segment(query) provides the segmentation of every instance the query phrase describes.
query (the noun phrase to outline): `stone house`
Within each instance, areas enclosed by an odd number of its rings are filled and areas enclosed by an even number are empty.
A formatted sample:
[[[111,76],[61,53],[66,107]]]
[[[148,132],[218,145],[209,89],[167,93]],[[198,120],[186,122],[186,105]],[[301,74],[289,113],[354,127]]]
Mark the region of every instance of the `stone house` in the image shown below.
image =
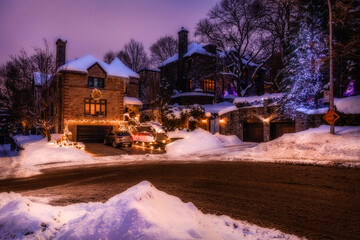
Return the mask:
[[[222,101],[233,81],[232,76],[221,74],[225,69],[224,64],[226,61],[226,56],[217,50],[215,46],[210,44],[204,45],[194,42],[188,45],[188,30],[182,28],[178,33],[178,53],[163,62],[159,65],[160,73],[160,79],[165,79],[169,82],[171,90],[175,90],[175,93],[172,97],[172,103],[177,103],[181,105],[194,104],[210,104],[216,102]],[[256,84],[253,87],[251,94],[263,95],[264,91],[264,69],[260,69],[259,74],[255,80]],[[257,65],[253,62],[247,70],[250,73],[254,71]]]
[[[55,123],[55,129],[57,133],[65,132],[70,135],[73,141],[78,141],[89,142],[87,141],[99,142],[103,141],[105,134],[113,129],[118,129],[124,122],[124,114],[127,106],[124,99],[128,93],[134,98],[138,97],[137,93],[139,76],[130,69],[125,66],[119,59],[115,59],[110,65],[90,55],[87,55],[67,62],[65,56],[67,40],[60,39],[56,41],[57,49],[56,60],[57,66],[56,85],[56,89],[54,93],[57,99]]]

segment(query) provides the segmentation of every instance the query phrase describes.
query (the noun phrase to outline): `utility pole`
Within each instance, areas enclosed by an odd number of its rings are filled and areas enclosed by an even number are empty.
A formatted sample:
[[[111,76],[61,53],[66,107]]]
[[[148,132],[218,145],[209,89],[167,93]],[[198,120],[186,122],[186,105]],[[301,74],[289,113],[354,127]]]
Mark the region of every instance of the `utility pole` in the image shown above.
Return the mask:
[[[330,0],[326,0],[328,1],[329,17],[329,40],[330,50],[329,54],[330,60],[330,68],[329,72],[330,78],[330,94],[329,98],[330,104],[329,109],[334,111],[334,98],[333,79],[333,37],[332,18],[332,11],[331,4]],[[333,134],[334,134],[334,123],[332,124],[330,124],[330,133]]]

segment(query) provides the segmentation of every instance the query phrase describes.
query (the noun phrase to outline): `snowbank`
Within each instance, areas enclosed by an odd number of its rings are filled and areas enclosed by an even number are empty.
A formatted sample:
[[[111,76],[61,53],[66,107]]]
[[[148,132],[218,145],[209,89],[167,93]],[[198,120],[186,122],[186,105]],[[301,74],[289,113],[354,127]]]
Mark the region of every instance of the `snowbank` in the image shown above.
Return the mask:
[[[184,203],[178,198],[157,190],[150,182],[144,181],[122,193],[115,196],[104,203],[86,203],[76,204],[60,207],[32,201],[28,198],[15,193],[0,193],[0,234],[3,238],[28,239],[148,239],[278,239],[300,239],[296,236],[285,234],[277,230],[262,228],[243,221],[238,221],[226,216],[220,216],[204,214],[191,203]]]
[[[51,162],[62,162],[83,161],[90,160],[91,156],[83,151],[75,148],[68,148],[60,147],[53,142],[55,139],[61,136],[58,134],[52,134],[52,140],[53,141],[48,142],[47,139],[37,135],[23,136],[15,136],[14,139],[25,149],[20,151],[20,155],[23,159],[23,164],[34,165],[45,164]]]
[[[167,155],[172,156],[179,156],[183,155],[185,156],[191,154],[196,154],[207,151],[217,149],[222,149],[227,146],[241,144],[241,140],[236,136],[226,136],[218,134],[214,135],[202,129],[197,129],[192,132],[188,132],[184,130],[177,130],[173,132],[169,132],[168,135],[171,138],[183,138],[167,145],[166,148]]]
[[[337,110],[346,114],[360,114],[360,95],[358,96],[354,96],[340,99],[336,98],[334,100],[336,107]]]
[[[344,98],[334,98],[334,102],[337,111],[347,114],[360,114],[360,94],[359,96],[355,96]],[[297,111],[305,113],[309,115],[316,114],[326,114],[330,108],[326,107],[324,108],[314,109],[300,108],[296,109]]]
[[[20,136],[22,135],[14,136],[14,140],[24,149],[20,151],[19,156],[11,156],[0,158],[0,163],[2,167],[0,169],[0,179],[12,177],[27,177],[39,174],[41,169],[46,167],[56,166],[56,164],[69,165],[75,164],[94,163],[93,159],[90,155],[83,151],[75,148],[68,148],[60,147],[52,141],[61,136],[58,134],[52,134],[52,140],[51,142],[39,135]]]
[[[266,143],[260,143],[257,147],[251,148],[239,153],[237,157],[251,159],[263,159],[267,161],[288,160],[303,160],[320,161],[340,163],[345,163],[348,161],[355,163],[360,163],[360,126],[352,127],[335,127],[335,135],[329,134],[329,126],[323,125],[318,128],[314,128],[304,131],[296,133],[286,134],[279,138]]]

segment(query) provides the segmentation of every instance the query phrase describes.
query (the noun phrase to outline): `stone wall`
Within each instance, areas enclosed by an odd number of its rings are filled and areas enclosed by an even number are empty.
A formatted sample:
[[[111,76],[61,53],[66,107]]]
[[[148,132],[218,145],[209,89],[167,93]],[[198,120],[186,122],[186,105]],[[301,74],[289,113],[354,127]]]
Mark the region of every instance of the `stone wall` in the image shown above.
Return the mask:
[[[126,96],[131,97],[139,98],[139,80],[135,78],[130,78],[130,79],[127,86],[127,91]]]
[[[239,137],[244,142],[244,124],[249,123],[259,123],[263,124],[263,142],[270,141],[270,124],[274,122],[291,122],[291,120],[287,119],[280,115],[276,114],[276,106],[268,106],[266,102],[265,102],[264,106],[252,107],[243,107],[231,112],[226,113],[220,116],[220,126],[219,130],[220,134],[229,135],[235,135]]]

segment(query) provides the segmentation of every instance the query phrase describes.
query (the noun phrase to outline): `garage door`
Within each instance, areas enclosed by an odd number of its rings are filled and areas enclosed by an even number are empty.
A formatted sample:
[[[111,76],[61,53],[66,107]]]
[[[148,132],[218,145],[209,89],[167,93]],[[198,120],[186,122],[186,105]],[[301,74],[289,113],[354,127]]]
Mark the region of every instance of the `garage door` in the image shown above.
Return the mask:
[[[103,142],[104,140],[105,134],[111,132],[112,128],[112,126],[77,126],[77,141],[82,142]]]
[[[270,134],[271,140],[275,139],[282,136],[283,134],[288,133],[294,133],[295,131],[295,123],[293,122],[274,122],[270,124]]]
[[[245,123],[244,126],[244,141],[251,142],[263,142],[264,137],[263,132],[263,124],[261,123]]]

